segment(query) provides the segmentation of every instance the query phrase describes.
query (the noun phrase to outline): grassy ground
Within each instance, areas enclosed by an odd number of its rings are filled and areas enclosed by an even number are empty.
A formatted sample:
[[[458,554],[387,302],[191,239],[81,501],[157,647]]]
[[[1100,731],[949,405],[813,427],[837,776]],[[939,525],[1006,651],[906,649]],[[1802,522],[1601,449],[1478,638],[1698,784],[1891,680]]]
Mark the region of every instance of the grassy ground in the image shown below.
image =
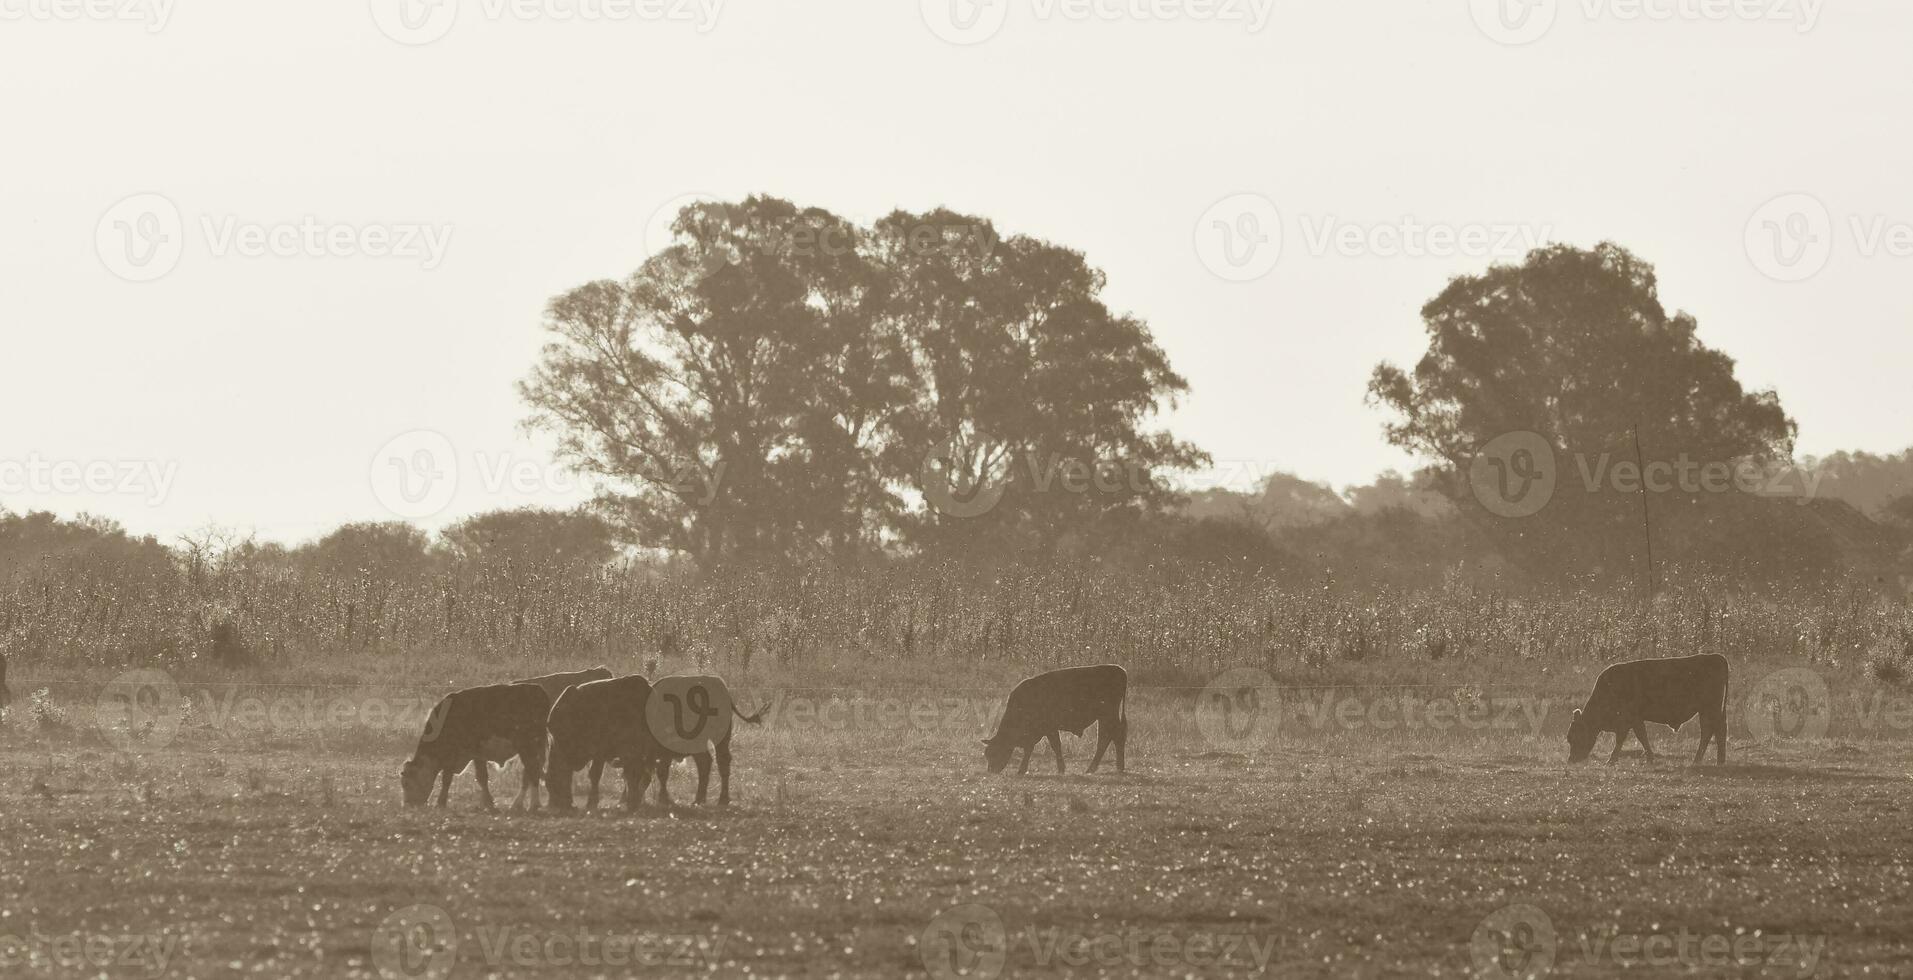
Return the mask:
[[[1134,690],[1128,773],[1083,774],[1094,739],[1066,740],[1068,775],[1039,753],[1027,777],[985,775],[975,738],[1000,694],[976,688],[832,692],[738,683],[777,706],[766,726],[738,734],[733,806],[574,815],[480,813],[471,776],[459,777],[449,810],[401,810],[395,774],[423,720],[396,720],[406,696],[430,701],[437,689],[179,685],[191,709],[141,733],[97,726],[99,681],[20,679],[0,739],[0,975],[488,976],[1518,976],[1829,976],[1906,974],[1913,907],[1913,732],[1865,713],[1855,679],[1836,675],[1829,733],[1787,738],[1737,710],[1728,767],[1687,766],[1698,735],[1655,728],[1657,761],[1632,748],[1617,765],[1564,766],[1565,699],[1589,678],[1528,676],[1520,688],[1468,682],[1459,667],[1451,685],[1291,691],[1279,700],[1200,701],[1197,690]],[[492,778],[501,806],[515,793],[515,770]],[[682,803],[694,792],[685,763],[672,787]]]

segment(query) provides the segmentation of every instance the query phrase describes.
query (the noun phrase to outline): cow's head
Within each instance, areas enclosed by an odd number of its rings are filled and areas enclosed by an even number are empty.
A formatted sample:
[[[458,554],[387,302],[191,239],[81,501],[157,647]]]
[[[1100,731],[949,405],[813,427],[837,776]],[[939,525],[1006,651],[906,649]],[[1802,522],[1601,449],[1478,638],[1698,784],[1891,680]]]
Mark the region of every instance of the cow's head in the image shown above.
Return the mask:
[[[405,763],[401,771],[401,782],[405,805],[409,807],[417,807],[425,805],[429,800],[433,781],[437,774],[429,764],[421,757],[414,757]]]
[[[1014,747],[1005,740],[994,738],[982,740],[985,747],[985,756],[987,768],[990,773],[1000,773],[1006,766],[1014,753]]]
[[[1574,764],[1583,761],[1590,755],[1599,734],[1593,722],[1585,718],[1581,709],[1575,709],[1567,734],[1569,749],[1569,761]]]

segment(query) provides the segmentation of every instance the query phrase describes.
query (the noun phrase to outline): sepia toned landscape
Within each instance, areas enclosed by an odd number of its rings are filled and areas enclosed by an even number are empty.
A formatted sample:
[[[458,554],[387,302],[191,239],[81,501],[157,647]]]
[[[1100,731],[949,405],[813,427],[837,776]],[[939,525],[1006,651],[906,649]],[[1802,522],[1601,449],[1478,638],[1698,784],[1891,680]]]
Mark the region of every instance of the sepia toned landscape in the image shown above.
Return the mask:
[[[1451,0],[1384,8],[1280,0],[933,0],[792,5],[756,0],[398,0],[266,7],[229,0],[0,0],[0,122],[13,140],[0,209],[0,977],[787,977],[982,980],[1028,977],[1902,977],[1913,969],[1913,433],[1903,411],[1913,207],[1904,193],[1907,8],[1888,2]]]

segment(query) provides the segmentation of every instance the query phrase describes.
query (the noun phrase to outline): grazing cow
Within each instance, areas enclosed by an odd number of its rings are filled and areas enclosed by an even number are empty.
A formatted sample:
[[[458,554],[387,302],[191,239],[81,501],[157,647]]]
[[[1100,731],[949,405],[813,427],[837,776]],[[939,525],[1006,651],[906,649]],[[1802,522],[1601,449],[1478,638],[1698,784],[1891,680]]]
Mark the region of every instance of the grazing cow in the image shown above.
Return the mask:
[[[614,675],[609,668],[602,666],[589,669],[565,673],[558,673],[537,677],[512,681],[513,684],[532,684],[543,688],[554,705],[566,690],[572,687],[593,681],[611,679]]]
[[[1047,738],[1056,758],[1058,773],[1065,771],[1059,732],[1068,731],[1079,738],[1092,723],[1098,726],[1099,742],[1088,771],[1094,773],[1103,757],[1105,749],[1114,744],[1117,772],[1125,771],[1127,673],[1121,666],[1109,664],[1056,670],[1025,679],[1013,688],[994,736],[983,741],[988,772],[1001,773],[1018,747],[1024,751],[1019,774],[1026,774],[1035,743]]]
[[[1615,664],[1604,669],[1584,707],[1574,711],[1568,732],[1569,762],[1581,762],[1589,756],[1600,733],[1613,732],[1617,736],[1609,765],[1617,759],[1629,732],[1636,734],[1650,760],[1654,757],[1644,724],[1651,722],[1677,729],[1698,714],[1702,738],[1693,763],[1702,762],[1710,737],[1715,743],[1717,765],[1725,761],[1726,701],[1729,673],[1728,662],[1720,655],[1699,655],[1682,658],[1650,659]]]
[[[0,707],[4,707],[10,704],[12,698],[11,693],[6,683],[7,661],[4,654],[0,652]]]
[[[553,810],[567,811],[573,808],[572,776],[588,765],[590,784],[586,809],[596,809],[603,767],[608,762],[618,765],[627,781],[627,804],[631,801],[629,789],[635,779],[640,778],[654,753],[646,744],[651,740],[642,716],[650,694],[650,682],[640,674],[618,678],[592,681],[567,689],[553,705],[549,717],[550,753],[547,765],[547,786]]]
[[[429,800],[434,779],[440,780],[439,807],[446,807],[452,778],[471,764],[487,811],[495,807],[488,785],[488,765],[518,757],[523,767],[521,790],[511,809],[520,809],[529,794],[531,809],[538,808],[537,786],[541,775],[546,745],[545,721],[550,709],[550,698],[537,685],[517,684],[473,688],[449,694],[432,709],[414,756],[402,769],[401,778],[406,806],[422,806]]]
[[[695,760],[699,781],[695,803],[701,805],[706,801],[713,753],[720,776],[719,807],[728,805],[731,762],[731,716],[753,725],[760,724],[768,704],[752,716],[738,711],[722,678],[712,675],[679,675],[659,679],[654,686],[651,711],[647,718],[652,737],[648,741],[648,747],[654,754],[651,769],[656,771],[660,805],[669,806],[668,779],[670,768],[677,759],[689,756]],[[714,737],[699,739],[697,745],[712,745],[710,750],[692,751],[682,737],[674,737],[672,726],[682,724],[687,711],[723,712],[723,724],[716,727]],[[640,774],[637,790],[640,801],[648,771]],[[702,707],[686,703],[703,700]]]

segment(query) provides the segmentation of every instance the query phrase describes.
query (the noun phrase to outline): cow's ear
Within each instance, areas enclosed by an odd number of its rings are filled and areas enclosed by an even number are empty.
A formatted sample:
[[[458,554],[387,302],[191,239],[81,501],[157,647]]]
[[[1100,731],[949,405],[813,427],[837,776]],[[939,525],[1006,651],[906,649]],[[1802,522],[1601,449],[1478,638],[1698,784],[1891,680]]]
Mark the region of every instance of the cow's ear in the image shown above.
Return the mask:
[[[982,745],[989,746],[993,745],[993,739],[980,739]]]
[[[1582,709],[1577,708],[1572,712],[1572,717],[1577,719],[1582,716]]]

